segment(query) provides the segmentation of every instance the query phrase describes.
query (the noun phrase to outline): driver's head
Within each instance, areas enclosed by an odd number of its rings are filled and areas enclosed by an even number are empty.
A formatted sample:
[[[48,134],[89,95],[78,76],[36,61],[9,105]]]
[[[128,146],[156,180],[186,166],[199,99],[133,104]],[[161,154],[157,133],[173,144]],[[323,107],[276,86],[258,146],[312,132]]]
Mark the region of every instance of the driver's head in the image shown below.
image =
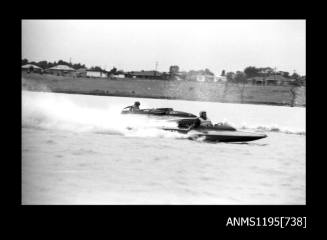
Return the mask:
[[[201,118],[206,119],[207,117],[207,116],[205,111],[201,111],[199,114]]]
[[[140,102],[138,101],[137,101],[133,104],[136,106],[140,106]]]

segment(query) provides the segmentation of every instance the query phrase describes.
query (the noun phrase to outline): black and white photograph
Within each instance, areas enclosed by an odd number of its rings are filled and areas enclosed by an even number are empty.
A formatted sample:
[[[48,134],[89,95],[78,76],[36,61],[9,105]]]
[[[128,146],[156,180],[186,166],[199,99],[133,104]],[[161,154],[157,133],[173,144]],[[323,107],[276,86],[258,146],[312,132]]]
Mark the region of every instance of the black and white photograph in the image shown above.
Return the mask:
[[[231,19],[227,20],[211,19],[119,19],[96,20],[66,19],[21,19],[21,104],[22,108],[21,131],[22,144],[21,155],[21,205],[306,205],[306,19]]]

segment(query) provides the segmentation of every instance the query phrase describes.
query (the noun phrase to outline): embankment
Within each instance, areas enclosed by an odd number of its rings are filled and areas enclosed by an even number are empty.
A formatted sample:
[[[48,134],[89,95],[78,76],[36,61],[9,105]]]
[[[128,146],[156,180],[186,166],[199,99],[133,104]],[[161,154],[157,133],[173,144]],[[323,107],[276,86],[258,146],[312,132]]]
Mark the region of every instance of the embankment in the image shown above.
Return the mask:
[[[299,87],[293,88],[295,95],[292,95],[292,86],[267,86],[247,85],[201,82],[156,80],[134,79],[125,78],[116,80],[92,78],[81,78],[65,77],[52,75],[29,73],[22,73],[22,88],[27,90],[36,91],[47,91],[65,93],[87,94],[98,95],[134,97],[151,98],[156,98],[177,99],[203,101],[244,103],[257,104],[284,105],[290,105],[294,102],[294,106],[306,106],[305,91],[305,87]]]

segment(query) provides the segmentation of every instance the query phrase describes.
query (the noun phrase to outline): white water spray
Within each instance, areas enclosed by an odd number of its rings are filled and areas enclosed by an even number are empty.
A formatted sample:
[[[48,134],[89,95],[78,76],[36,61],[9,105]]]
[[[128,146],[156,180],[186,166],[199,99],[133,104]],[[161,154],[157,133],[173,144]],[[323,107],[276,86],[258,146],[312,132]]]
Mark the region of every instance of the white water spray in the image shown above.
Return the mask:
[[[93,108],[79,105],[71,101],[66,95],[52,94],[47,93],[43,94],[30,94],[24,91],[22,93],[22,126],[27,127],[53,129],[74,131],[75,132],[92,132],[106,134],[118,134],[135,137],[175,137],[181,135],[178,133],[173,133],[164,131],[159,128],[164,127],[175,127],[176,123],[149,118],[145,116],[130,116],[120,114],[121,110],[121,106],[117,106],[108,104],[106,107],[100,108]]]

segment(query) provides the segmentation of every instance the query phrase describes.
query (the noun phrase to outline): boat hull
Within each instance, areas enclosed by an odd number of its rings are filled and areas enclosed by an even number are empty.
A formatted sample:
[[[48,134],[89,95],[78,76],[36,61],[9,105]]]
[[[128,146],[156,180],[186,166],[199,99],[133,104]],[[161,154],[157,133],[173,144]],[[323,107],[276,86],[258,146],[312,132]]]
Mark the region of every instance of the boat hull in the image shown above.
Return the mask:
[[[153,116],[160,116],[177,117],[196,118],[196,115],[190,113],[179,111],[175,111],[171,108],[159,108],[155,109],[143,109],[135,111],[124,110],[120,113],[125,114],[146,115]]]
[[[261,139],[267,137],[267,135],[266,134],[247,132],[240,131],[236,131],[212,130],[191,130],[176,128],[164,128],[164,130],[169,131],[182,133],[187,134],[189,139],[193,139],[204,138],[205,141],[216,142],[247,142]]]

